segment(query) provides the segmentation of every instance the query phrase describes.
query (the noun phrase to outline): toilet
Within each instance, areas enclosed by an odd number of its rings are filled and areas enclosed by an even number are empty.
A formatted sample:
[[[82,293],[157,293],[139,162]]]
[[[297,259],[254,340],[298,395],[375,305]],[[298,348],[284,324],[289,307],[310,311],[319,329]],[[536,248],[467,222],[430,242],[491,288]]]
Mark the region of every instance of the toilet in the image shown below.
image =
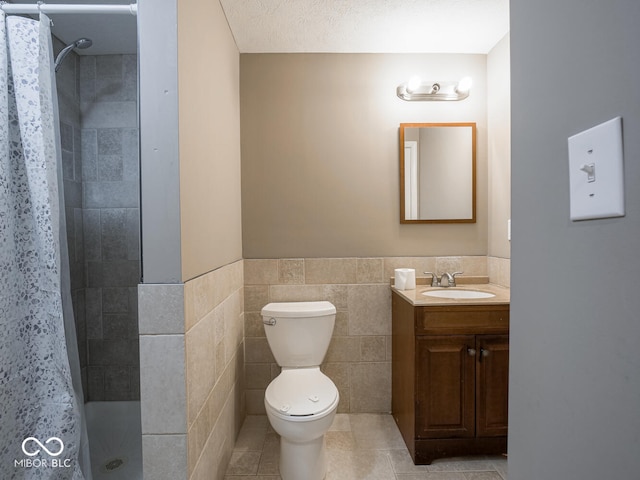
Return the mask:
[[[265,407],[270,424],[280,436],[280,473],[283,480],[323,480],[327,470],[324,436],[333,422],[339,401],[339,393],[334,383],[319,370],[330,342],[335,321],[336,310],[334,305],[326,301],[310,302],[270,303],[262,309],[261,314],[268,343],[277,363],[281,368],[281,372],[268,386],[265,392]]]

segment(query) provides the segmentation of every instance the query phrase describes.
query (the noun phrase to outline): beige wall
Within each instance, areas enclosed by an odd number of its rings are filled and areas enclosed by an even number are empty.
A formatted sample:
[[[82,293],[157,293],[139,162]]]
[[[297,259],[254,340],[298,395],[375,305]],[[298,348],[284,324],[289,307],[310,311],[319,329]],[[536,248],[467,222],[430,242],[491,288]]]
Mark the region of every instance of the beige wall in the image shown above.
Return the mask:
[[[413,54],[241,54],[240,83],[241,101],[243,258],[348,257],[426,255],[487,255],[487,164],[486,55]],[[399,150],[398,127],[401,122],[463,122],[477,122],[478,202],[477,224],[459,225],[399,225]],[[396,87],[416,72],[443,81],[471,75],[474,85],[470,97],[462,102],[405,102],[395,96]]]
[[[242,252],[240,196],[239,54],[218,1],[179,0],[178,9],[179,159],[169,163],[174,166],[179,163],[180,176],[163,174],[167,184],[180,183],[180,241],[166,243],[180,246],[181,282],[173,283],[141,284],[138,289],[140,304],[141,407],[143,436],[143,468],[145,480],[177,480],[222,479],[244,416],[244,288]],[[172,224],[156,220],[144,226],[147,239],[155,232],[173,229]],[[172,208],[176,202],[165,196],[154,197],[162,209]],[[142,173],[148,177],[153,170],[154,149],[145,157],[149,168]],[[143,196],[162,189],[159,183],[149,182]],[[155,131],[160,128],[154,123],[142,131]],[[162,263],[162,255],[156,255],[149,262]],[[175,67],[168,48],[166,62]],[[167,96],[172,93],[169,87],[164,88]]]
[[[489,210],[488,239],[488,254],[495,257],[510,258],[510,243],[507,238],[507,221],[511,216],[511,151],[510,80],[509,33],[491,50],[487,58],[487,73],[488,83],[487,87],[488,123],[489,192],[488,197]]]
[[[239,54],[220,5],[218,1],[180,0],[178,4],[178,47],[180,194],[182,280],[185,281],[242,258],[240,197]]]

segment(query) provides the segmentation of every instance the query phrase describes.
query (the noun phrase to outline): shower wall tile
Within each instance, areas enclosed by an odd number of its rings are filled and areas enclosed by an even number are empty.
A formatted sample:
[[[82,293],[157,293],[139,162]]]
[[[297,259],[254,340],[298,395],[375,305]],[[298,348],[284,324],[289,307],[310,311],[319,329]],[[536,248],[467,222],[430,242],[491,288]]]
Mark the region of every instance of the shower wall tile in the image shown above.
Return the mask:
[[[84,248],[84,235],[83,212],[82,208],[74,208],[72,217],[73,225],[73,231],[72,235],[74,243],[75,252],[75,256],[70,260],[78,263],[84,266],[85,255]],[[69,215],[66,220],[69,221]]]
[[[97,340],[88,340],[89,348],[89,364],[93,366],[112,366],[116,365],[123,366],[137,365],[139,356],[139,346],[137,340],[125,339],[119,339]]]
[[[95,100],[96,96],[95,82],[96,76],[96,56],[81,56],[79,61],[80,65],[79,83],[80,87],[80,100],[83,102],[91,102]]]
[[[83,128],[137,128],[137,106],[135,102],[128,101],[112,102],[87,103],[83,101],[81,104],[80,109],[83,120]]]
[[[139,398],[138,324],[137,287],[140,275],[139,178],[139,132],[137,122],[137,59],[136,55],[86,56],[79,57],[72,51],[57,74],[58,99],[60,114],[60,137],[62,150],[68,246],[78,342],[86,398],[93,400],[126,400]],[[60,51],[65,45],[55,38],[55,50]]]
[[[124,181],[124,168],[122,155],[98,155],[98,169],[97,174],[98,181],[104,182],[111,181]]]
[[[71,180],[63,180],[64,183],[65,204],[68,207],[82,207],[82,183]]]
[[[134,180],[126,180],[119,182],[93,182],[89,181],[84,183],[84,204],[85,208],[137,208],[139,201],[139,183]]]
[[[68,180],[74,180],[74,157],[72,151],[68,151],[63,149],[61,153],[62,160],[63,174],[63,179]]]
[[[137,335],[137,326],[133,323],[131,318],[128,313],[109,314],[105,313],[103,315],[103,339],[111,339],[115,340],[120,339],[136,339]]]
[[[97,151],[98,155],[122,155],[122,130],[119,128],[116,129],[112,128],[102,128],[97,131]]]
[[[81,140],[79,99],[77,95],[75,79],[77,75],[77,56],[73,51],[66,59],[56,76],[60,125],[60,133],[64,194],[64,211],[66,215],[66,229],[70,271],[71,296],[76,328],[77,343],[84,394],[84,400],[88,399],[87,371],[88,357],[85,294],[85,280],[82,209],[82,176],[80,144]],[[58,51],[65,47],[58,39],[54,38],[54,48]]]
[[[103,313],[124,313],[129,312],[129,288],[123,287],[108,287],[102,289],[103,303]]]
[[[83,211],[83,233],[85,241],[84,249],[85,253],[85,259],[88,261],[99,261],[102,259],[101,236],[101,230],[100,209],[89,209],[85,208]]]
[[[104,369],[101,367],[88,366],[87,369],[87,390],[85,394],[88,398],[88,400],[101,399],[101,400],[105,398],[104,381]]]
[[[73,152],[74,145],[73,138],[73,126],[65,122],[61,122],[60,126],[60,130],[61,148],[68,151]]]
[[[87,339],[103,339],[102,312],[102,288],[85,288],[85,306],[87,329]]]
[[[97,158],[97,130],[84,128],[81,134],[81,146],[82,168],[82,179],[85,181],[98,181]]]
[[[122,129],[122,148],[123,170],[123,177],[129,179],[138,179],[140,167],[139,158],[139,133],[137,129]]]
[[[133,100],[137,98],[138,94],[138,82],[137,71],[138,73],[137,59],[137,55],[123,55],[123,100]]]
[[[123,55],[102,55],[100,56],[96,56],[95,61],[95,69],[96,79],[111,78],[113,77],[118,78],[122,78],[123,64]]]
[[[131,381],[130,368],[125,366],[117,366],[113,367],[106,367],[104,370],[104,383],[105,401],[117,401],[128,400],[129,394],[131,390]]]
[[[119,260],[128,260],[128,229],[127,214],[125,209],[119,209],[109,208],[101,210],[101,234],[102,256],[102,261]]]

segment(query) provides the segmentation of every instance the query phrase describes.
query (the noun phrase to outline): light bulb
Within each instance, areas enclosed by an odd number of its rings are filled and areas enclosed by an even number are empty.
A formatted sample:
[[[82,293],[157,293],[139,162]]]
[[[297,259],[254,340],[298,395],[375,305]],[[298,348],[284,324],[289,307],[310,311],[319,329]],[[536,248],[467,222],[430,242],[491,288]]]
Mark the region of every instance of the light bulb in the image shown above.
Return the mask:
[[[420,77],[416,75],[415,75],[411,77],[407,83],[407,92],[411,93],[416,91],[421,85],[422,81]]]
[[[456,91],[460,93],[468,93],[472,85],[472,81],[471,77],[464,77],[459,81],[457,86],[456,87]]]

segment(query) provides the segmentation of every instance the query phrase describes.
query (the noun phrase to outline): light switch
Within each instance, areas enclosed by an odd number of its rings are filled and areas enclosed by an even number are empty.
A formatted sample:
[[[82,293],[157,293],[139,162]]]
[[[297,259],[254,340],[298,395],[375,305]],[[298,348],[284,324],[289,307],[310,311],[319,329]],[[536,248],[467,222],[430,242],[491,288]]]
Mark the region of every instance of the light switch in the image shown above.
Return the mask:
[[[623,165],[622,122],[620,116],[568,138],[570,185],[570,216],[572,220],[583,220],[624,216],[624,188]]]

